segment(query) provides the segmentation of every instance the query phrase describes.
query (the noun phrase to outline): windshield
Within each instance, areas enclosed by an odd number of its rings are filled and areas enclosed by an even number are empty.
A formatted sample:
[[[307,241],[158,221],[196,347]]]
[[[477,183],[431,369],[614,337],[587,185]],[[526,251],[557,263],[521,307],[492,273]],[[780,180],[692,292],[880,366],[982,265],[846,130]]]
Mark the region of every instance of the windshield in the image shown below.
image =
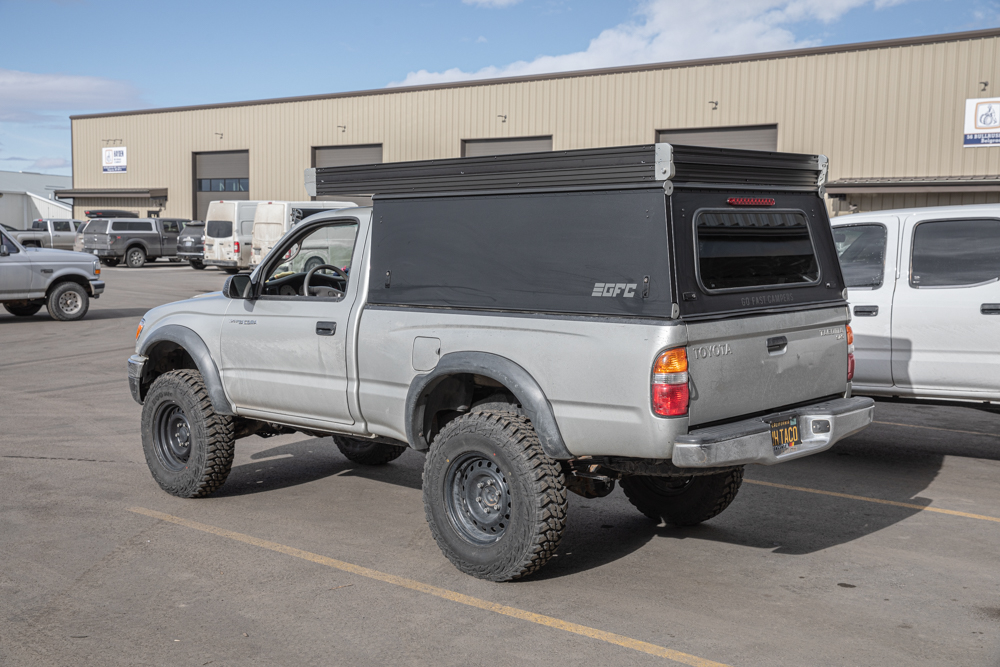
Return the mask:
[[[699,274],[704,288],[711,290],[762,287],[816,282],[819,277],[818,262],[814,252],[805,215],[798,211],[742,211],[717,210],[700,212],[695,219],[696,226]]]
[[[232,236],[233,229],[233,225],[232,221],[208,221],[206,225],[206,235],[213,238],[227,238]]]

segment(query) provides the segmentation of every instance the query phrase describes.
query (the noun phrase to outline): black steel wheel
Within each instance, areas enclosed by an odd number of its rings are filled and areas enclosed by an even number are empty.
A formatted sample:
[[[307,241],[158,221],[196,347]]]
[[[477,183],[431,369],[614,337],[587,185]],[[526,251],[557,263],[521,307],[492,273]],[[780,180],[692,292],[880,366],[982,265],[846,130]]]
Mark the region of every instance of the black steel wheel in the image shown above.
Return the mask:
[[[712,518],[727,508],[735,498],[743,480],[743,467],[719,474],[685,477],[667,477],[632,475],[622,478],[620,485],[631,504],[650,519],[677,526],[695,525]]]
[[[232,467],[235,438],[233,417],[215,413],[200,373],[195,370],[184,369],[167,372],[156,379],[148,391],[143,407],[141,426],[143,450],[147,464],[153,477],[163,490],[182,498],[207,497],[224,483]]]
[[[126,263],[129,268],[141,268],[146,262],[146,254],[142,247],[133,247],[127,250],[125,259]]]
[[[492,458],[488,458],[478,453],[467,453],[451,462],[446,475],[445,501],[449,518],[463,538],[474,544],[489,544],[502,538],[510,521],[511,501],[510,489],[505,474]]]
[[[373,442],[345,436],[334,436],[334,441],[341,453],[351,461],[363,465],[369,465],[373,466],[386,464],[402,455],[408,448],[407,446]]]
[[[544,566],[555,553],[565,528],[567,497],[563,474],[557,462],[546,456],[528,418],[511,412],[475,411],[458,417],[445,425],[434,439],[425,462],[423,480],[423,497],[426,517],[433,536],[446,557],[461,571],[474,577],[495,581],[507,581],[527,576]]]
[[[89,296],[84,288],[75,282],[63,282],[54,287],[47,297],[46,305],[49,315],[54,319],[62,321],[73,321],[81,319],[85,316],[89,308]]]
[[[154,428],[153,432],[154,450],[161,464],[168,469],[175,471],[180,471],[187,465],[191,455],[191,444],[192,438],[191,427],[182,407],[171,401],[167,401],[158,406],[154,419]]]

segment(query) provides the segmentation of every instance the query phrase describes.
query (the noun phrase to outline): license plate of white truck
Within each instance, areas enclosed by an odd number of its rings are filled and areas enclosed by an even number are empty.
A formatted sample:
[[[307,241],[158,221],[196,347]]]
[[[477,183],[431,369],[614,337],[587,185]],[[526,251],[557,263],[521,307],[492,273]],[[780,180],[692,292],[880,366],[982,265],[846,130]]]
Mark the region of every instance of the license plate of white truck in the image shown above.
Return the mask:
[[[776,421],[770,423],[770,431],[774,453],[779,454],[801,444],[801,436],[797,418],[792,418]]]

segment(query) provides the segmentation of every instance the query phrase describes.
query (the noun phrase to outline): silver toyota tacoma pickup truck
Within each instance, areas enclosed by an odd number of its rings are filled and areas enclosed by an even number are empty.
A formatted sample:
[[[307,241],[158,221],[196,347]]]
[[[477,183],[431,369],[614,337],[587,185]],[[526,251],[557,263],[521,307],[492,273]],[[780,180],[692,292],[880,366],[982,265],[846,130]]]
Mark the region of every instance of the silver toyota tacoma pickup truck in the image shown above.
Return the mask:
[[[82,319],[89,310],[89,298],[99,298],[105,288],[105,283],[100,279],[101,269],[97,259],[85,254],[62,250],[24,247],[5,232],[0,229],[0,301],[8,312],[16,316],[26,317],[34,315],[45,305],[52,319],[67,321]]]
[[[155,308],[141,320],[127,374],[133,396],[142,406],[141,441],[152,476],[168,493],[187,498],[207,496],[226,481],[238,437],[295,432],[332,437],[346,458],[361,464],[385,464],[411,447],[426,454],[422,489],[427,521],[440,548],[458,569],[476,577],[502,582],[534,573],[554,555],[566,523],[568,490],[589,497],[606,496],[618,482],[635,508],[655,521],[688,526],[714,518],[734,500],[747,464],[776,464],[826,450],[872,421],[873,400],[851,396],[852,347],[843,280],[821,193],[827,171],[823,156],[657,145],[308,170],[307,187],[313,195],[374,194],[374,206],[314,214],[285,235],[253,273],[231,276],[222,292]]]

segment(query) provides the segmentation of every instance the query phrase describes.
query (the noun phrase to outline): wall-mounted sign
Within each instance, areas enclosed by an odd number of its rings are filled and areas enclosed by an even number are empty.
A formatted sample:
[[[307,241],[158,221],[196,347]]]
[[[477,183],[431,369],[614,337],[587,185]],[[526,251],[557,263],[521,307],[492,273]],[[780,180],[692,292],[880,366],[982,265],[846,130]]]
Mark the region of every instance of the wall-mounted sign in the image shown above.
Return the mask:
[[[103,173],[121,173],[127,171],[127,149],[124,147],[104,147],[102,150],[102,169]]]
[[[964,142],[964,147],[1000,146],[1000,98],[984,99],[966,99]]]

